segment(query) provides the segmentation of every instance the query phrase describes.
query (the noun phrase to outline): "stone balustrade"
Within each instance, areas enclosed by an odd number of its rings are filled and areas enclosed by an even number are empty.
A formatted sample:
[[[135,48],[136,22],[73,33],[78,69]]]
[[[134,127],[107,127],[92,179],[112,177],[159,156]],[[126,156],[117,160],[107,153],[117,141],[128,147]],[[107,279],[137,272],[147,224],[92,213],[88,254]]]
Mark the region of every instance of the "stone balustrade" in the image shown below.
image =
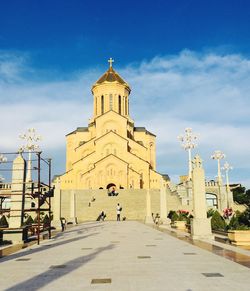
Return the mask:
[[[205,184],[206,187],[217,187],[218,186],[218,182],[214,181],[206,181]]]
[[[11,190],[11,183],[0,183],[0,190]]]

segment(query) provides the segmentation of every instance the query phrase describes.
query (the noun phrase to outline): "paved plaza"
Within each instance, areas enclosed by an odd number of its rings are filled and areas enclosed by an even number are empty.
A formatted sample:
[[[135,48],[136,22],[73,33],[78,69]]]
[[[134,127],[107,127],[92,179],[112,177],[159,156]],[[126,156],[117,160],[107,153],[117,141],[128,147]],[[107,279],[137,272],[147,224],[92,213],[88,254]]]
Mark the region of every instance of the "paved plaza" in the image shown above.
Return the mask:
[[[152,290],[159,291],[164,290],[197,291],[250,290],[250,269],[247,267],[185,241],[141,223],[132,221],[123,222],[91,222],[78,225],[56,235],[53,239],[42,241],[40,245],[32,245],[21,251],[11,254],[0,259],[0,290],[105,290],[140,291]],[[242,261],[250,262],[250,256],[245,256],[249,252],[244,250],[245,255],[238,254]]]

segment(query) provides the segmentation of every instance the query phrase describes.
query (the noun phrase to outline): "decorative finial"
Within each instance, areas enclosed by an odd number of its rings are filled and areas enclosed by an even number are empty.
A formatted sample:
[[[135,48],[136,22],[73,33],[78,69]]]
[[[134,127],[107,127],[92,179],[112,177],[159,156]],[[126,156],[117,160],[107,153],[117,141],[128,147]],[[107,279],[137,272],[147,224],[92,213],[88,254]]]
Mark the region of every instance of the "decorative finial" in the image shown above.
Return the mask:
[[[200,156],[198,155],[196,155],[193,160],[192,162],[193,166],[193,168],[202,168],[202,160]]]
[[[108,61],[110,65],[110,68],[112,68],[112,64],[114,61],[111,57]]]

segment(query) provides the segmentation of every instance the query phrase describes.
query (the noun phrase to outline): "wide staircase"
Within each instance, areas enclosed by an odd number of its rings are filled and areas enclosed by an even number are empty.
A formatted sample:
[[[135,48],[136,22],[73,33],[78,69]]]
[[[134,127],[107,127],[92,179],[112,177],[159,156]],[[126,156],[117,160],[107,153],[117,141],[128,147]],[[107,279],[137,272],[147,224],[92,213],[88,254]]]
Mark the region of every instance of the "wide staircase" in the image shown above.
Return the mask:
[[[72,195],[74,195],[74,200],[76,209],[75,214],[79,222],[84,221],[91,221],[96,220],[103,210],[106,215],[106,220],[116,220],[116,208],[118,203],[122,206],[121,219],[125,218],[128,220],[144,220],[146,215],[146,201],[147,189],[121,189],[117,190],[118,194],[117,196],[109,196],[107,190],[82,190],[66,191],[62,191],[61,197],[62,205],[62,216],[68,217],[72,217],[72,214],[69,212],[73,209],[69,206],[72,202]],[[151,208],[153,214],[160,213],[160,190],[150,190],[151,200]]]

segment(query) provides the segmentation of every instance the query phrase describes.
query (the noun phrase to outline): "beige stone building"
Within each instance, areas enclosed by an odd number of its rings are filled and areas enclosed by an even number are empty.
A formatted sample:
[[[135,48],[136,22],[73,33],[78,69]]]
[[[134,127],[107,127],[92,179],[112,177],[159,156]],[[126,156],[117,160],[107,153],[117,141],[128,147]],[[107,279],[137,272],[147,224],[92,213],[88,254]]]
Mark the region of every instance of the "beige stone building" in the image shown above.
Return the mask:
[[[136,127],[129,113],[129,97],[131,90],[128,84],[113,68],[110,61],[110,67],[96,82],[92,87],[93,101],[93,115],[87,127],[79,127],[75,130],[66,136],[67,147],[66,154],[66,172],[61,178],[61,189],[106,189],[113,185],[118,189],[150,189],[159,188],[161,175],[156,172],[156,136],[143,127]]]
[[[93,103],[93,114],[87,127],[80,127],[66,135],[66,172],[54,179],[55,189],[55,196],[53,200],[53,208],[54,220],[58,221],[63,216],[69,221],[79,221],[95,220],[103,210],[107,215],[107,219],[116,219],[116,206],[119,202],[123,207],[122,216],[127,219],[146,220],[151,217],[151,213],[159,213],[162,219],[166,218],[168,210],[184,209],[193,212],[193,196],[192,181],[186,176],[181,176],[180,183],[176,184],[170,181],[167,175],[162,175],[156,171],[156,136],[143,127],[136,127],[129,113],[129,97],[131,89],[127,82],[112,68],[112,60],[110,60],[110,68],[92,85]],[[228,194],[225,186],[213,181],[208,182],[202,181],[206,190],[206,200],[208,208],[216,208],[221,211],[228,206],[234,207],[231,190]],[[109,192],[114,189],[118,195],[109,195]]]

